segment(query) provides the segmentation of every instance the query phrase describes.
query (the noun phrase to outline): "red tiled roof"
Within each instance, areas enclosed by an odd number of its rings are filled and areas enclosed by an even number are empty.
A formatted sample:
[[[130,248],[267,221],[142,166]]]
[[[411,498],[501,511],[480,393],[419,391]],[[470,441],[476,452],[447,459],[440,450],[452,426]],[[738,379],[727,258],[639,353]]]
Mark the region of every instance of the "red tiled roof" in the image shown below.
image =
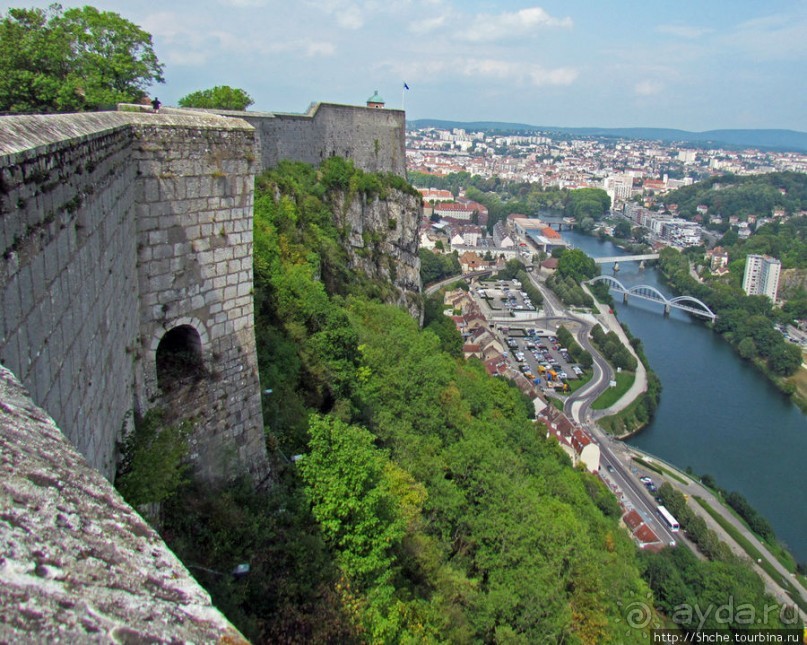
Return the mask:
[[[624,515],[622,519],[631,531],[632,532],[636,530],[643,522],[641,517],[638,512],[634,509]]]
[[[658,537],[647,525],[643,524],[634,532],[634,536],[643,544],[647,544],[656,542],[660,541]]]

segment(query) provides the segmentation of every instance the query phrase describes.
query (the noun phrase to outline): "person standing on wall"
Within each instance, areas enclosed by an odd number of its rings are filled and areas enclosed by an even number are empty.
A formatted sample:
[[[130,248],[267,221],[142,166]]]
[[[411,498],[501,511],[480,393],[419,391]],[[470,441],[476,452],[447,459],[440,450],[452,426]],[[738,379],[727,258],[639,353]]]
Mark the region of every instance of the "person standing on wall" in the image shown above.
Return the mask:
[[[152,109],[153,107],[153,112],[156,113],[158,112],[161,106],[161,103],[157,97],[156,97],[151,101]]]

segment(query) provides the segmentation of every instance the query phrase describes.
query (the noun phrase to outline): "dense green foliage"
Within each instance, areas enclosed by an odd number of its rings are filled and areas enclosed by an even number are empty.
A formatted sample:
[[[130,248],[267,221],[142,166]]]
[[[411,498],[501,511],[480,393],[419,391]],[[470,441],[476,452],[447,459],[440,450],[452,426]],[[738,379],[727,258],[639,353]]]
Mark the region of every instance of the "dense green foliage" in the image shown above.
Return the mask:
[[[574,217],[584,230],[591,228],[593,222],[602,218],[610,210],[611,204],[610,198],[604,190],[597,188],[582,188],[568,192],[568,198],[565,208],[565,215]],[[587,225],[587,220],[591,220],[592,224]]]
[[[434,333],[440,340],[441,349],[451,355],[458,358],[463,357],[463,339],[452,318],[444,314],[445,306],[443,302],[443,290],[425,299],[423,329]]]
[[[62,11],[61,5],[53,4],[47,9],[9,9],[0,22],[0,111],[23,113],[81,111],[113,106],[117,102],[139,102],[145,95],[145,90],[154,82],[163,82],[162,67],[153,50],[151,36],[116,13],[101,11],[89,6]]]
[[[573,469],[564,453],[531,420],[532,406],[509,381],[488,377],[480,361],[464,361],[443,350],[447,342],[401,310],[375,300],[384,285],[372,285],[346,267],[339,232],[327,210],[329,191],[360,183],[356,175],[344,176],[344,162],[327,162],[320,170],[287,163],[259,178],[255,212],[255,305],[262,385],[273,393],[264,400],[269,446],[275,458],[275,483],[268,493],[253,493],[237,485],[213,494],[190,487],[174,502],[165,535],[182,558],[204,568],[199,574],[219,607],[254,641],[365,642],[520,642],[613,643],[644,642],[649,634],[628,624],[623,613],[633,598],[649,598],[649,589],[639,575],[636,550],[619,524],[620,507],[598,478]],[[251,574],[237,581],[226,572],[242,561],[251,563]],[[734,588],[715,580],[714,598]],[[436,303],[426,311],[430,325],[438,315]],[[389,190],[378,177],[364,183]]]
[[[428,285],[451,276],[458,276],[462,273],[457,253],[443,254],[435,253],[426,249],[420,249],[419,254],[421,265],[420,272],[423,285]]]
[[[565,278],[570,277],[579,282],[585,281],[593,278],[599,275],[599,269],[593,259],[580,249],[562,249],[562,251],[558,256],[558,264],[557,271],[558,275]]]
[[[545,284],[560,298],[562,302],[568,306],[593,307],[594,302],[590,295],[586,293],[580,285],[579,281],[570,276],[565,278],[558,273],[555,273],[547,278]]]
[[[193,92],[179,99],[178,105],[182,107],[230,110],[243,111],[255,102],[245,90],[224,85]]]
[[[683,630],[707,629],[727,630],[754,627],[779,627],[790,618],[780,611],[773,598],[768,595],[762,581],[752,570],[748,561],[735,556],[730,549],[707,524],[705,520],[690,509],[683,494],[664,482],[657,492],[662,503],[679,522],[686,535],[710,561],[701,563],[687,549],[679,548],[666,551],[658,557],[645,557],[645,575],[656,593],[660,608]],[[718,588],[722,590],[730,589],[734,607],[746,606],[745,613],[735,612],[720,621],[714,615],[706,616],[703,607],[726,605],[714,591]],[[694,606],[699,607],[702,615],[695,615]],[[748,619],[749,614],[753,614],[753,622],[742,622]],[[763,607],[770,607],[774,611],[762,612]]]
[[[121,456],[115,483],[119,491],[132,506],[139,507],[149,504],[158,504],[172,497],[185,481],[187,467],[185,461],[188,451],[188,438],[191,431],[191,424],[187,422],[177,425],[165,425],[163,411],[158,408],[154,408],[141,417],[136,417],[134,429],[125,437],[120,448]]]
[[[763,539],[773,544],[776,540],[776,536],[773,528],[767,520],[755,509],[751,505],[745,497],[736,491],[728,491],[718,486],[713,477],[705,474],[702,478],[702,483],[716,492],[743,519],[751,530]]]
[[[560,344],[567,349],[574,362],[579,363],[583,369],[588,369],[592,367],[593,363],[593,359],[590,353],[581,346],[579,344],[571,333],[565,326],[561,325],[557,330],[556,334]]]
[[[684,495],[665,482],[658,490],[658,495],[662,503],[679,522],[681,526],[686,532],[687,537],[692,541],[705,556],[711,560],[716,560],[730,562],[735,559],[731,551],[727,545],[719,540],[718,534],[708,527],[704,519],[692,511],[688,505]]]
[[[666,248],[660,252],[659,267],[678,290],[698,298],[707,304],[718,316],[713,329],[724,336],[745,359],[758,358],[766,363],[769,370],[776,375],[788,376],[798,370],[802,361],[801,348],[785,341],[781,333],[773,329],[776,318],[769,299],[764,296],[748,296],[735,286],[723,283],[702,284],[690,276],[688,258],[674,249]]]
[[[208,484],[194,483],[164,504],[162,534],[172,549],[210,593],[216,605],[252,643],[330,642],[357,643],[359,638],[338,595],[340,575],[310,510],[310,503],[297,476],[288,463],[274,465],[275,477],[269,490],[256,492],[251,481],[239,480],[223,488],[211,490]],[[241,563],[250,564],[247,576],[237,577],[230,573]]]
[[[746,499],[739,492],[733,491],[727,494],[725,498],[727,503],[744,519],[752,531],[764,539],[770,541],[775,541],[776,537],[773,528],[767,520],[754,509]]]
[[[274,390],[265,402],[270,444],[285,455],[303,454],[294,467],[283,459],[284,467],[301,473],[284,480],[292,501],[280,517],[272,504],[229,497],[241,510],[208,501],[219,521],[258,512],[260,516],[234,532],[231,539],[246,541],[260,552],[250,554],[196,513],[181,532],[196,532],[231,565],[251,557],[262,568],[278,557],[282,583],[293,587],[257,597],[251,575],[238,583],[211,575],[215,601],[264,639],[284,633],[296,617],[300,633],[377,642],[418,641],[631,642],[642,638],[621,620],[620,600],[648,593],[637,573],[634,548],[619,526],[614,500],[600,482],[571,468],[565,455],[530,421],[531,407],[509,382],[488,377],[479,361],[464,362],[442,351],[443,341],[401,310],[373,302],[358,276],[348,278],[331,266],[339,256],[339,233],[318,209],[328,189],[317,188],[329,171],[286,165],[260,179],[255,228],[256,315],[263,386]],[[291,584],[292,575],[309,573],[314,565],[294,559],[305,551],[277,541],[304,538],[320,573]],[[204,567],[219,569],[184,537],[177,536]],[[300,608],[317,605],[308,619]]]
[[[637,366],[637,360],[623,344],[616,333],[612,331],[605,332],[600,325],[596,325],[592,328],[591,335],[592,340],[600,352],[611,365],[615,368],[619,368],[631,371],[635,371]]]
[[[516,278],[522,284],[521,289],[528,297],[533,306],[537,309],[543,302],[543,295],[539,289],[535,286],[526,270],[521,270],[516,274]]]
[[[640,555],[644,575],[654,592],[658,608],[679,628],[687,632],[703,629],[714,629],[723,632],[734,630],[782,627],[780,610],[774,599],[767,594],[761,580],[748,565],[734,561],[701,561],[686,547],[665,550],[657,555],[644,552]],[[789,618],[782,613],[790,625]]]
[[[716,176],[689,186],[680,188],[665,196],[665,202],[678,204],[678,213],[689,220],[697,215],[697,205],[708,205],[709,214],[719,215],[726,219],[731,216],[738,216],[744,221],[749,214],[761,217],[770,216],[774,208],[783,208],[787,214],[791,215],[807,209],[807,174],[793,172],[779,172],[767,174],[745,176],[729,175]]]
[[[807,269],[807,217],[799,216],[782,221],[776,220],[761,227],[754,234],[745,240],[741,240],[728,233],[724,237],[720,244],[728,251],[730,260],[730,269],[737,285],[741,283],[744,262],[737,262],[743,260],[747,254],[760,254],[775,257],[781,261],[783,269]]]

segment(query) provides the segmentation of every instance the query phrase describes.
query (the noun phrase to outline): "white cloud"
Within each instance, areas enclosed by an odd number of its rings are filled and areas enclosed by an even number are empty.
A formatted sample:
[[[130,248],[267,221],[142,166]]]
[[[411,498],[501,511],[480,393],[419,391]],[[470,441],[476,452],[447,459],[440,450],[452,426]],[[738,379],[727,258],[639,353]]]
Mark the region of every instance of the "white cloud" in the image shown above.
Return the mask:
[[[196,51],[184,49],[169,50],[165,58],[165,62],[170,65],[174,65],[186,67],[200,67],[206,65],[209,59],[209,52],[201,51]]]
[[[801,15],[776,14],[748,21],[739,25],[722,40],[722,44],[733,47],[758,60],[780,60],[807,57],[807,16]]]
[[[311,57],[328,57],[334,55],[336,51],[336,47],[330,42],[311,42],[306,44],[305,49],[306,56]]]
[[[664,86],[660,81],[649,79],[638,82],[634,87],[634,92],[640,96],[652,96],[660,93],[664,90]]]
[[[686,39],[697,39],[714,31],[710,28],[706,28],[680,24],[674,24],[670,25],[662,25],[656,28],[661,33],[667,34]]]
[[[530,77],[534,86],[553,85],[564,86],[572,84],[578,78],[579,73],[576,69],[570,68],[545,69],[540,67],[535,67],[530,73]]]
[[[197,36],[197,40],[201,40],[196,30],[189,28],[187,18],[181,17],[174,12],[166,11],[152,14],[145,17],[141,24],[142,28],[156,38],[160,38],[170,43],[174,42],[187,41],[193,36]]]
[[[431,83],[448,82],[459,75],[468,78],[477,78],[498,80],[522,87],[527,86],[564,86],[572,84],[577,78],[579,74],[577,70],[572,68],[562,68],[548,69],[539,65],[493,58],[452,58],[450,59],[430,59],[416,62],[381,64],[380,68],[387,68],[394,74],[403,78],[424,81]]]
[[[543,9],[539,7],[531,7],[514,12],[502,13],[497,15],[479,14],[470,22],[470,26],[464,30],[459,26],[457,30],[457,38],[473,42],[487,42],[522,36],[528,34],[535,29],[543,27],[550,27],[571,28],[573,24],[570,17],[560,19],[552,17]]]
[[[318,0],[306,3],[313,8],[323,11],[330,16],[335,18],[338,25],[346,29],[353,30],[357,30],[364,26],[366,20],[365,7],[356,2],[352,2],[349,0]]]
[[[266,6],[270,0],[218,0],[220,4],[227,6],[239,7],[249,7],[249,8]]]
[[[413,23],[409,26],[409,30],[414,33],[424,34],[436,30],[445,25],[448,19],[448,15],[443,15],[432,18],[419,20]]]

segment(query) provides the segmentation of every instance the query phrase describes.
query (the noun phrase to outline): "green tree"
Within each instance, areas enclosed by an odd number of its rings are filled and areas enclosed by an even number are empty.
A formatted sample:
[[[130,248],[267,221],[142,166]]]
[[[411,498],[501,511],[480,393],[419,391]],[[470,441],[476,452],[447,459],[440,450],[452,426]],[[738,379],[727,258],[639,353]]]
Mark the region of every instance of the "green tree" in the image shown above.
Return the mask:
[[[145,90],[154,82],[163,83],[163,68],[154,54],[151,36],[134,24],[113,12],[105,12],[89,6],[62,11],[61,5],[53,4],[47,9],[10,9],[0,22],[0,111],[23,113],[28,112],[57,112],[90,110],[120,102],[139,102],[145,95]]]
[[[134,430],[125,438],[122,447],[122,455],[115,483],[119,491],[130,504],[136,507],[148,504],[163,502],[173,496],[185,479],[187,468],[186,456],[188,451],[188,439],[192,429],[189,421],[176,426],[167,426],[164,422],[164,413],[160,408],[153,408],[145,416],[136,418]]]
[[[180,107],[231,110],[243,111],[255,102],[246,91],[242,89],[224,85],[222,86],[216,86],[212,88],[193,92],[179,99],[178,103]]]
[[[794,374],[798,370],[802,363],[802,355],[801,350],[798,346],[785,342],[781,342],[772,349],[768,359],[768,365],[773,372],[779,375],[788,376]]]
[[[300,462],[300,472],[308,487],[307,492],[312,503],[313,514],[320,524],[324,538],[336,548],[338,562],[348,578],[359,585],[376,584],[389,579],[394,558],[391,550],[404,535],[404,524],[400,509],[384,470],[389,467],[387,457],[373,445],[374,438],[367,430],[327,417],[313,417],[309,425],[310,451]]]
[[[749,337],[745,337],[737,346],[738,352],[742,358],[749,360],[754,358],[757,354],[757,349],[753,339]]]
[[[632,239],[632,227],[630,222],[626,220],[620,220],[615,227],[615,232],[614,230],[615,237],[622,239]]]
[[[571,277],[578,281],[588,280],[595,277],[600,273],[594,260],[583,251],[579,249],[568,249],[560,255],[558,262],[558,274],[565,277]]]

